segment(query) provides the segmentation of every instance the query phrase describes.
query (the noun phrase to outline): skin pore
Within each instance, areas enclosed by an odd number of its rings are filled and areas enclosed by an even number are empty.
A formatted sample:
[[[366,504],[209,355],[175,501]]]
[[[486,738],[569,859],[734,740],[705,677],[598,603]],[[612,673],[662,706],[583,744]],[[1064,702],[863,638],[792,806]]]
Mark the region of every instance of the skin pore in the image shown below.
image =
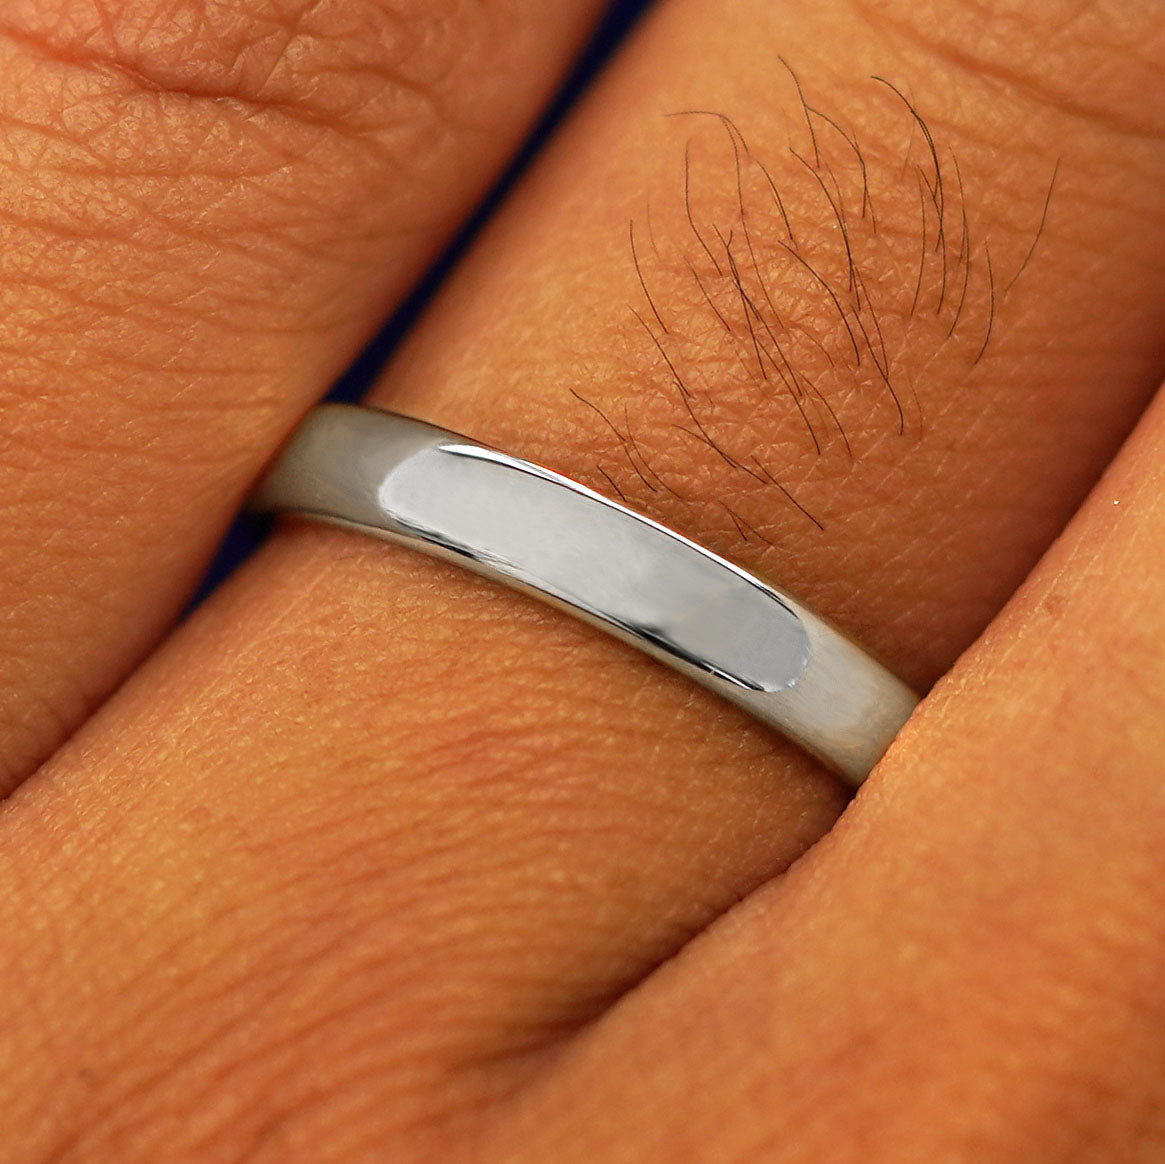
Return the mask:
[[[1161,1149],[1161,896],[1161,414],[1146,409],[1164,369],[1160,321],[1164,125],[1153,102],[1165,50],[1153,12],[1124,4],[668,0],[640,29],[484,233],[370,398],[566,471],[777,579],[924,688],[947,676],[853,803],[814,764],[734,710],[588,628],[454,568],[341,532],[288,521],[237,576],[173,634],[0,809],[0,1157],[5,1164],[433,1160],[1153,1160]],[[174,547],[129,536],[126,560],[164,565]],[[56,529],[56,508],[38,508],[39,478],[18,495],[34,523]],[[359,253],[366,237],[333,211],[325,219]],[[329,331],[333,356],[355,344]]]

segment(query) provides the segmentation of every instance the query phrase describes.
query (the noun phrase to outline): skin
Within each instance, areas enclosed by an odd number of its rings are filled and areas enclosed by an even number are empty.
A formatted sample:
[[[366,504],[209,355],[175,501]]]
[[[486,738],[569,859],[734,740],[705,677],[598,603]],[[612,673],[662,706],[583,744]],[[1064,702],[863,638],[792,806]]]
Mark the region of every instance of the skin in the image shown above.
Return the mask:
[[[1154,1160],[1165,1150],[1163,869],[1165,411],[1150,402],[1165,369],[1159,319],[1165,229],[1156,210],[1165,166],[1159,101],[1165,44],[1150,5],[821,3],[670,1],[643,25],[490,227],[388,371],[373,399],[554,466],[776,578],[931,694],[854,803],[818,766],[738,713],[587,627],[453,568],[358,537],[291,522],[4,803],[0,852],[0,1119],[3,1160]],[[103,527],[118,568],[92,584],[125,604],[123,623],[76,635],[129,665],[177,606],[199,556],[146,536],[159,519],[146,478],[139,526]],[[266,429],[220,442],[233,474],[201,485],[204,547],[290,419],[358,343],[359,326],[304,337],[276,319],[239,401],[298,351],[303,385]],[[789,361],[833,403],[809,424],[751,340],[761,318],[789,320]],[[779,238],[839,287],[852,254],[884,335],[850,343],[843,315]],[[40,451],[9,492],[24,501],[21,548],[61,522],[60,477],[38,475]],[[183,383],[221,349],[219,305],[173,339]],[[366,255],[368,230],[331,207],[296,249],[332,262],[329,230]],[[109,425],[109,444],[79,445],[59,471],[100,476],[125,429]],[[29,691],[68,731],[83,715],[50,684]],[[167,353],[146,348],[140,390],[166,395]],[[388,292],[342,283],[369,326]],[[70,578],[65,538],[49,539],[41,568]],[[202,86],[247,74],[195,56]],[[38,283],[17,306],[48,334]],[[163,69],[145,36],[134,83]],[[63,646],[44,635],[43,675],[62,665]],[[9,610],[33,584],[10,565]],[[786,223],[752,159],[761,159],[784,199]],[[95,360],[89,408],[113,388]],[[235,116],[195,100],[173,116]],[[151,461],[168,487],[186,462]],[[148,593],[153,622],[125,630]],[[108,512],[126,510],[134,462]],[[239,230],[267,230],[259,203]],[[547,44],[582,25],[560,17]]]

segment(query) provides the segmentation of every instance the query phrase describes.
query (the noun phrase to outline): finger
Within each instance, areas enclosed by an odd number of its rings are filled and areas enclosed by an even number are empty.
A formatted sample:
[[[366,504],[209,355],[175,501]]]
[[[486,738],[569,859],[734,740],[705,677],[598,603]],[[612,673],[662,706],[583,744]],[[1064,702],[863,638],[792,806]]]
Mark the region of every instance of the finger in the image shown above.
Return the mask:
[[[785,582],[918,680],[947,665],[1055,530],[1141,405],[1158,356],[1151,254],[1161,226],[1145,214],[1160,166],[1153,131],[1125,90],[1150,32],[1130,31],[1128,54],[1081,26],[1036,67],[1039,86],[982,81],[897,31],[873,32],[845,7],[788,8],[775,31],[766,5],[733,8],[751,19],[728,27],[716,9],[688,2],[662,9],[462,273],[393,376],[398,401],[604,486],[599,467],[634,504]],[[538,1066],[534,1054],[596,1014],[731,903],[782,868],[830,823],[842,802],[832,783],[761,730],[591,631],[461,574],[353,537],[297,529],[280,538],[14,805],[8,821],[29,901],[44,896],[54,875],[55,821],[78,816],[66,879],[102,918],[147,869],[168,869],[141,913],[109,927],[99,946],[113,1007],[76,1004],[69,1019],[123,1050],[94,1098],[60,1086],[57,1118],[84,1128],[90,1146],[117,1143],[130,1119],[152,1131],[232,1072],[232,1095],[212,1118],[229,1139],[274,1120],[287,1136],[324,1137],[335,1117],[312,1096],[370,1105],[354,1136],[407,1124],[431,1129]],[[710,104],[773,108],[772,58],[782,49],[821,108],[858,142],[875,197],[861,302],[888,295],[878,320],[901,328],[894,362],[884,359],[871,315],[858,365],[845,323],[862,335],[837,218],[815,175],[840,178],[853,248],[862,223],[859,154],[840,136],[817,172],[794,79],[787,78],[779,117],[743,131],[784,197],[799,255],[852,305],[843,312],[777,240],[784,221],[761,171],[744,200],[768,198],[769,295],[798,338],[797,364],[835,408],[854,453],[852,467],[837,429],[818,457],[794,400],[733,369],[755,356],[746,322],[762,312],[763,292],[732,270],[743,234],[733,148],[721,123],[713,124],[692,217],[721,266],[700,255],[683,196],[686,131],[660,113]],[[621,303],[654,320],[631,253],[628,223],[655,190],[652,223],[661,257],[682,238],[720,313],[736,294],[735,327],[720,324],[680,258],[665,301],[649,271],[643,279],[668,326],[693,332],[679,376],[708,375],[698,419],[730,461],[703,443],[657,346]],[[958,268],[959,199],[944,203],[948,291],[935,245],[938,195],[926,136],[900,97],[868,75],[889,66],[928,86],[928,132],[959,158],[968,215],[967,268]],[[140,976],[195,932],[199,1005]],[[1087,56],[1095,115],[1065,110],[1043,93],[1074,52]],[[246,1034],[208,1038],[207,1019],[221,1004],[256,1010]],[[1032,151],[1051,140],[1066,152],[1044,219],[1053,161],[1033,175]],[[826,529],[742,468],[752,454]],[[1046,39],[1040,27],[1016,22],[1010,51],[1021,60]],[[172,1042],[144,1044],[129,1008],[162,1022]],[[77,997],[68,970],[41,976],[39,996]],[[969,247],[973,223],[1002,278],[994,313],[985,249]],[[636,438],[628,452],[572,387]],[[27,1051],[25,1074],[56,1080],[53,1058]],[[963,311],[949,300],[953,270],[969,270]],[[903,435],[887,379],[904,390]],[[120,828],[119,869],[108,868],[112,828]],[[47,949],[34,940],[26,957],[41,967]],[[775,543],[746,542],[744,521]],[[998,125],[1026,127],[1018,143]]]
[[[139,0],[110,12],[85,0],[7,5],[0,21],[0,297],[0,345],[5,353],[0,472],[5,518],[0,573],[0,794],[8,790],[55,746],[117,682],[178,611],[250,478],[310,399],[322,393],[465,215],[520,138],[600,4],[556,3],[269,5],[248,0],[200,9]]]
[[[1165,399],[1163,394],[1070,528],[988,632],[936,691],[840,826],[785,883],[770,887],[699,940],[678,964],[613,1014],[505,1128],[498,1152],[479,1145],[480,1159],[672,1159],[684,1153],[733,1160],[1012,1159],[1156,1161],[1165,1150],[1165,935],[1160,922],[1165,901],[1165,666]]]

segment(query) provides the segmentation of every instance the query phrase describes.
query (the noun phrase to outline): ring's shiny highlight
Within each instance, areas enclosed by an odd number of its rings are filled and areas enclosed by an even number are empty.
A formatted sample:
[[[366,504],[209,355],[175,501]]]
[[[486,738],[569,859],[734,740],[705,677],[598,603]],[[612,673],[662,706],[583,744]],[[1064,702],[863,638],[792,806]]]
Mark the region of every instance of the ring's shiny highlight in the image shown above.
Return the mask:
[[[899,680],[830,625],[780,590],[667,528],[556,473],[432,425],[371,408],[329,404],[316,407],[302,423],[254,495],[255,509],[294,512],[411,546],[527,592],[604,629],[675,668],[782,731],[856,786],[861,783],[912,711],[918,698]]]

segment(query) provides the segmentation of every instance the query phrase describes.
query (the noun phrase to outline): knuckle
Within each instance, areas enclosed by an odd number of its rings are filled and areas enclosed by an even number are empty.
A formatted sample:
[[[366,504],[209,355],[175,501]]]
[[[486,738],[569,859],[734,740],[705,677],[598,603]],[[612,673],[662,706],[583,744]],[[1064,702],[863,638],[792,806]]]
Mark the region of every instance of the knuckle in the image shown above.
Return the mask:
[[[341,5],[292,0],[269,4],[254,0],[132,0],[112,6],[93,0],[7,5],[0,18],[0,291],[5,306],[0,342],[10,359],[6,388],[17,395],[37,394],[64,369],[82,366],[123,386],[119,399],[136,398],[136,381],[155,382],[161,372],[176,390],[193,376],[229,385],[219,399],[248,401],[244,425],[265,424],[282,395],[248,353],[284,341],[311,343],[321,333],[350,326],[359,304],[330,290],[356,273],[383,278],[368,242],[369,233],[406,236],[427,226],[415,191],[369,200],[367,186],[405,168],[421,141],[436,137],[436,156],[452,157],[457,115],[485,55],[469,51],[491,32],[484,5],[461,0],[363,0]],[[222,355],[222,368],[191,367],[189,354],[210,329]],[[176,407],[201,407],[187,391]]]
[[[91,0],[59,0],[51,5],[22,4],[0,24],[0,165],[13,173],[3,190],[2,227],[30,235],[20,252],[38,249],[72,264],[91,249],[131,246],[160,272],[205,264],[207,248],[235,250],[241,277],[218,284],[229,298],[253,299],[255,266],[273,266],[272,277],[286,281],[288,262],[340,229],[325,224],[374,213],[360,182],[400,168],[422,138],[454,129],[452,112],[463,98],[453,26],[454,0],[430,6],[369,0],[340,6],[298,1],[278,4],[135,1],[111,7]],[[466,18],[465,34],[484,21]]]
[[[0,343],[7,360],[6,397],[43,397],[45,385],[81,366],[123,403],[137,399],[139,382],[152,401],[164,396],[173,409],[210,411],[224,400],[247,401],[230,422],[263,429],[281,398],[248,352],[284,339],[311,341],[321,330],[349,326],[354,303],[330,293],[319,269],[344,277],[372,263],[356,222],[381,231],[386,213],[366,196],[366,181],[398,167],[416,138],[442,130],[442,87],[452,86],[455,3],[362,2],[339,6],[298,0],[276,4],[135,0],[112,6],[89,0],[7,6],[0,20],[0,186]],[[223,356],[218,369],[190,365],[209,329]],[[193,378],[227,385],[199,400],[182,388]],[[147,389],[161,377],[170,385],[166,394]],[[322,255],[315,267],[303,264],[305,254]],[[289,320],[288,298],[300,307]]]

